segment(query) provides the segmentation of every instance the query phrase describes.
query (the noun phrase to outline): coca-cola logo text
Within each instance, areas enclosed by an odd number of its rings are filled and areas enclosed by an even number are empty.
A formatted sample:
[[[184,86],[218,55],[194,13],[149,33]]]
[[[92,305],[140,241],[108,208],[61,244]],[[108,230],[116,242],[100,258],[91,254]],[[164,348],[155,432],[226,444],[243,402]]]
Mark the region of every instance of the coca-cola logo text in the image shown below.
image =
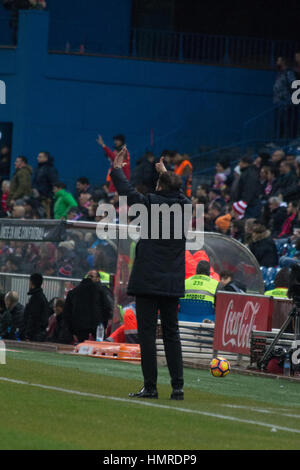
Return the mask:
[[[224,347],[229,344],[230,344],[234,347],[250,348],[250,336],[253,329],[255,329],[255,319],[260,307],[258,302],[247,301],[244,306],[242,311],[235,311],[234,305],[234,301],[233,299],[229,301],[227,308],[223,325],[222,336],[222,344]]]

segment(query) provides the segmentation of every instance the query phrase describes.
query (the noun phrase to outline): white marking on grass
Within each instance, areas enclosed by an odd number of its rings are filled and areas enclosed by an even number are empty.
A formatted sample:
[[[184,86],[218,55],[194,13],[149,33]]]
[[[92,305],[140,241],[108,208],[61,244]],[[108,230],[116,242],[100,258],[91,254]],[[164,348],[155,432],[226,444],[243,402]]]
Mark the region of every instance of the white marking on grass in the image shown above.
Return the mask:
[[[276,425],[258,421],[239,418],[232,416],[185,408],[160,404],[147,401],[143,401],[118,397],[109,396],[91,393],[89,392],[84,392],[47,385],[31,383],[26,381],[18,380],[5,377],[0,377],[0,381],[1,381],[30,386],[47,390],[61,392],[79,396],[113,401],[130,404],[135,404],[146,407],[161,409],[172,411],[205,416],[218,419],[225,420],[264,427],[270,429],[274,429],[282,431],[300,434],[300,430]]]
[[[280,409],[269,408],[265,409],[253,407],[249,407],[244,405],[224,404],[221,406],[225,407],[237,409],[246,409],[250,411],[267,414],[273,414],[281,416],[289,417],[293,418],[300,419],[300,415],[298,414],[294,414],[288,413],[286,412],[290,410],[284,409]]]

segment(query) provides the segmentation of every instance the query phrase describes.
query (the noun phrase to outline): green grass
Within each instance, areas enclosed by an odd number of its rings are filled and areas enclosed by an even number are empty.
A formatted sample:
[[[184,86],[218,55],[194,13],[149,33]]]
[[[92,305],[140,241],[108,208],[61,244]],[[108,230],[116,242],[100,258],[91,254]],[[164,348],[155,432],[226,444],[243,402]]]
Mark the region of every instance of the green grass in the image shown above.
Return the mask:
[[[162,408],[134,403],[130,400],[122,402],[104,398],[76,395],[54,390],[0,380],[0,449],[172,449],[300,449],[300,434],[278,430],[278,425],[300,431],[300,384],[288,381],[246,376],[233,373],[222,379],[213,378],[208,371],[185,369],[185,402],[174,402],[169,400],[170,388],[167,368],[159,368],[159,400],[149,401],[150,405],[163,405],[171,408]],[[128,392],[135,391],[140,387],[142,379],[139,365],[106,360],[29,351],[7,353],[7,364],[0,366],[0,376],[15,380],[112,397],[128,398]],[[195,413],[188,413],[176,408],[224,415],[244,420],[253,420],[254,424],[227,420]],[[260,426],[257,422],[271,424],[273,429]]]

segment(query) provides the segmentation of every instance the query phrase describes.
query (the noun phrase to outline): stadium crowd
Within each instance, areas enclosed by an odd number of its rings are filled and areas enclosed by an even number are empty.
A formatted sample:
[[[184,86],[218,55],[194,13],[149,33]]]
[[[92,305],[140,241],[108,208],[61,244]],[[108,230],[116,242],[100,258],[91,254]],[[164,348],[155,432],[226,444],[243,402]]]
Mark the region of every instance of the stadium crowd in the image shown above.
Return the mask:
[[[217,161],[215,174],[210,182],[192,186],[193,167],[188,155],[168,150],[162,152],[166,168],[173,171],[182,178],[182,186],[185,194],[191,198],[194,210],[192,224],[196,226],[196,204],[204,204],[204,230],[218,232],[238,240],[250,249],[262,267],[267,268],[280,266],[284,267],[300,261],[300,159],[295,148],[286,150],[278,148],[269,153],[264,151],[254,156],[244,155],[234,168],[231,164],[230,157]],[[25,309],[18,301],[18,292],[1,293],[0,304],[0,337],[69,342],[80,341],[95,336],[101,310],[106,312],[102,323],[107,326],[112,314],[112,294],[107,290],[96,313],[91,305],[90,312],[91,324],[87,327],[86,320],[80,319],[75,328],[60,321],[62,312],[73,311],[72,303],[79,287],[81,300],[74,303],[79,306],[94,296],[88,293],[95,274],[99,287],[103,279],[108,280],[109,274],[115,272],[116,262],[116,252],[108,242],[97,237],[95,230],[87,231],[73,226],[67,233],[66,240],[59,242],[30,243],[19,241],[0,241],[0,271],[4,273],[39,273],[32,276],[29,292],[30,300]],[[76,184],[76,190],[73,195],[60,180],[51,155],[45,151],[38,153],[36,169],[31,168],[25,156],[19,156],[15,162],[15,171],[10,181],[7,176],[7,149],[0,150],[0,173],[2,170],[1,217],[15,219],[48,219],[97,222],[102,219],[96,215],[98,205],[103,202],[112,204],[115,208],[118,222],[118,195],[110,177],[110,169],[104,184],[94,187],[87,177],[79,177]],[[157,160],[153,153],[147,152],[136,164],[135,168],[130,169],[130,154],[126,147],[125,165],[123,170],[126,177],[139,192],[144,193],[155,191],[158,176],[155,167]],[[66,290],[65,297],[48,303],[42,292],[42,275],[83,279],[79,286],[71,285]],[[106,146],[101,136],[96,140],[110,162],[125,145],[125,137],[117,134],[114,138],[114,151]],[[33,298],[46,306],[38,310],[44,313],[39,321],[31,322],[34,316],[28,315],[28,304],[32,303]],[[231,272],[226,272],[223,277],[234,283]],[[33,323],[40,325],[37,331],[31,331]],[[85,282],[91,284],[85,291]]]
[[[279,265],[278,253],[283,250],[277,249],[288,243],[293,245],[292,256],[297,259],[300,248],[300,158],[294,149],[283,150],[278,148],[269,153],[264,151],[254,156],[243,155],[238,164],[232,169],[229,159],[224,158],[216,163],[216,172],[211,183],[199,184],[192,189],[192,163],[187,155],[165,149],[162,153],[166,167],[181,176],[185,193],[191,198],[195,210],[197,204],[203,204],[205,209],[205,220],[204,227],[206,231],[215,231],[236,239],[248,246],[255,256],[261,266],[272,267]],[[64,183],[60,181],[52,156],[46,150],[38,154],[36,168],[32,169],[25,156],[19,156],[15,162],[15,171],[11,179],[7,179],[7,166],[5,166],[5,154],[0,153],[0,170],[2,179],[1,208],[1,217],[17,219],[67,219],[73,221],[87,221],[96,222],[102,219],[96,215],[98,205],[104,202],[112,204],[115,208],[118,220],[118,196],[111,180],[109,171],[105,182],[98,186],[93,186],[87,177],[79,177],[76,184],[76,190],[74,194],[68,191]],[[92,233],[87,234],[75,229],[69,231],[66,240],[56,244],[50,242],[39,245],[20,242],[8,242],[0,241],[0,266],[2,272],[17,272],[30,273],[37,271],[45,275],[81,278],[91,267],[108,273],[114,269],[115,255],[109,244]],[[152,152],[147,152],[136,164],[135,169],[130,170],[130,153],[126,150],[126,165],[123,170],[126,177],[140,193],[154,192],[157,180],[155,168],[156,159]],[[106,146],[101,136],[96,140],[109,160],[113,160],[116,154],[125,144],[125,137],[117,134],[114,138],[114,151]],[[194,210],[193,226],[196,226],[196,214]]]

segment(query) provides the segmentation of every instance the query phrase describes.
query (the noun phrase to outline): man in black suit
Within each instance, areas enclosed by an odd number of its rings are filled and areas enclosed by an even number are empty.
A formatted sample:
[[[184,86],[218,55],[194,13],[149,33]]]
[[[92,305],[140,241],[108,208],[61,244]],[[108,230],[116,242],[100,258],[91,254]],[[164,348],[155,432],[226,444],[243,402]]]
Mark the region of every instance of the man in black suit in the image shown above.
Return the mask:
[[[181,347],[178,325],[178,302],[180,297],[184,296],[185,286],[185,245],[186,241],[183,231],[180,238],[175,238],[174,226],[177,221],[174,217],[170,216],[170,235],[168,239],[164,238],[162,232],[166,225],[166,221],[161,214],[157,217],[151,217],[151,210],[154,205],[160,205],[164,204],[170,207],[174,204],[180,205],[182,215],[186,204],[190,206],[191,202],[181,190],[181,178],[172,172],[167,171],[163,163],[163,157],[156,166],[159,176],[155,192],[145,195],[138,193],[127,180],[122,170],[125,151],[121,150],[114,161],[111,177],[120,196],[127,196],[127,202],[129,206],[136,203],[146,206],[148,217],[148,238],[141,237],[136,247],[135,259],[128,286],[127,294],[136,296],[136,309],[139,340],[141,348],[141,362],[144,379],[144,387],[137,393],[130,394],[131,397],[140,398],[158,398],[157,387],[156,330],[158,310],[160,315],[167,362],[171,378],[172,391],[171,399],[183,400],[184,396],[183,389],[183,371]],[[151,238],[151,229],[155,224],[158,229],[158,238]],[[183,230],[183,214],[179,221]]]

